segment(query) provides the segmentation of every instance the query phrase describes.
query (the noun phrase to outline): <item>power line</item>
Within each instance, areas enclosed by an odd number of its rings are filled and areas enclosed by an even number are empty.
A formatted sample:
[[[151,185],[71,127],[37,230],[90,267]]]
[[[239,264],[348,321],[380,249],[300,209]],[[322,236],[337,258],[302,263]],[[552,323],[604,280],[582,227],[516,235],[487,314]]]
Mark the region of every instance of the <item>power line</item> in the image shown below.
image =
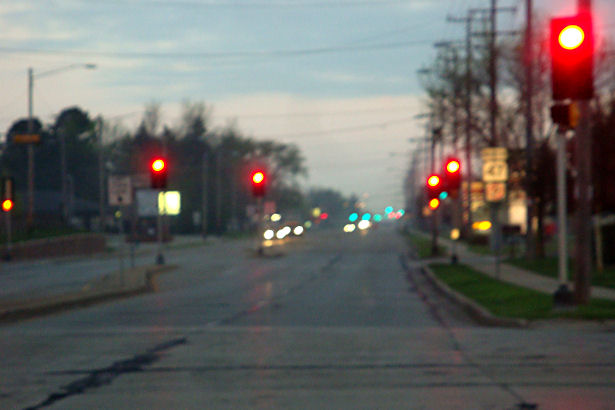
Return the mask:
[[[143,1],[109,0],[97,1],[98,6],[103,5],[131,7],[155,7],[174,8],[178,7],[187,8],[212,8],[235,9],[298,8],[308,8],[312,7],[325,8],[336,8],[359,7],[374,6],[397,5],[407,5],[412,3],[408,0],[357,0],[335,1],[323,1],[319,0],[311,1],[284,1],[280,0],[266,1],[228,1],[212,0],[201,2],[184,0],[176,1],[153,0]],[[90,5],[90,1],[82,0],[80,2]]]
[[[163,53],[130,51],[113,51],[67,50],[35,48],[26,48],[0,47],[0,52],[16,54],[37,54],[60,55],[83,56],[102,57],[156,59],[183,59],[187,58],[212,59],[229,59],[274,57],[292,57],[361,51],[373,51],[402,48],[414,46],[429,46],[429,42],[424,40],[414,40],[412,41],[407,41],[384,43],[365,45],[355,45],[309,48],[302,49],[247,51],[217,52],[167,52]]]
[[[386,127],[390,125],[403,123],[415,120],[414,116],[407,117],[378,123],[374,123],[351,127],[345,127],[320,131],[309,132],[291,133],[262,136],[261,137],[274,139],[283,138],[310,137],[353,132]]]
[[[320,117],[337,116],[361,114],[374,113],[378,113],[396,111],[412,110],[415,107],[407,106],[400,106],[396,107],[392,107],[375,109],[353,110],[328,111],[326,112],[308,112],[278,113],[269,114],[263,113],[257,114],[220,116],[219,118],[230,120],[235,119],[276,119],[280,118],[284,119],[289,118]]]

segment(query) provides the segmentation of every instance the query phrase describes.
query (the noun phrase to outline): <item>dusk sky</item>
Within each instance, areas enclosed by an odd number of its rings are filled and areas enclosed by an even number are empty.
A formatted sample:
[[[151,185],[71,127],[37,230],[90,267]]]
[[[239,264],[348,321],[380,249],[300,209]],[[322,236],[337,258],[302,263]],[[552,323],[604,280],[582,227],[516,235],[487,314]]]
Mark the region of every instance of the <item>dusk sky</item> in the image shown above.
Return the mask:
[[[435,55],[434,42],[445,40],[464,40],[464,25],[447,22],[447,16],[465,17],[469,8],[489,7],[490,1],[380,0],[204,0],[20,0],[0,1],[0,130],[3,134],[14,120],[27,115],[27,69],[31,66],[36,74],[73,64],[95,63],[96,70],[76,68],[35,79],[34,114],[49,123],[62,108],[78,105],[94,116],[119,119],[130,129],[139,122],[145,105],[154,101],[161,105],[164,124],[176,125],[182,101],[205,102],[212,110],[212,127],[221,127],[235,118],[238,127],[246,136],[297,143],[306,158],[309,176],[301,185],[337,188],[346,194],[365,195],[367,205],[376,211],[389,204],[403,207],[402,180],[414,143],[409,139],[424,136],[424,124],[413,117],[424,111],[417,70],[430,64]],[[600,34],[611,39],[615,22],[615,6],[611,0],[594,1]],[[503,30],[519,29],[523,22],[525,0],[499,0],[498,6],[517,6],[517,13],[501,13],[497,21]],[[550,1],[535,1],[539,17],[568,14],[575,10],[576,0]]]

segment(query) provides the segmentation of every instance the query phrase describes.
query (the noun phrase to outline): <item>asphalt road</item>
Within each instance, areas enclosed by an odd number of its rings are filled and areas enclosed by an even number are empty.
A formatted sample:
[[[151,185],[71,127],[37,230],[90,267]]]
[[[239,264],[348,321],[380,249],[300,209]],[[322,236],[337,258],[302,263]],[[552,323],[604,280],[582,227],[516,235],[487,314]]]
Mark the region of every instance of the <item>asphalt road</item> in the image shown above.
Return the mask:
[[[482,408],[495,409],[520,408],[615,408],[615,332],[607,326],[575,323],[541,323],[529,329],[482,328],[474,324],[430,290],[413,261],[403,261],[407,245],[392,228],[383,227],[363,235],[330,230],[316,232],[278,248],[273,256],[258,258],[252,253],[252,241],[222,241],[206,246],[168,251],[167,260],[180,268],[157,277],[157,292],[0,327],[0,408],[317,408]]]

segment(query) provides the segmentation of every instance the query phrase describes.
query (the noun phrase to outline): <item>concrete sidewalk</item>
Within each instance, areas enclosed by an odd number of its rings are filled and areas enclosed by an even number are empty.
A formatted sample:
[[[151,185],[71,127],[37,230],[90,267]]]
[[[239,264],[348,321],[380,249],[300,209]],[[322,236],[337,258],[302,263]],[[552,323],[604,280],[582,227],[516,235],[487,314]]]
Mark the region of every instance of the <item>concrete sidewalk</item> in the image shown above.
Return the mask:
[[[496,258],[491,255],[482,255],[470,251],[465,243],[458,242],[456,250],[458,257],[458,263],[466,265],[484,274],[494,278],[520,286],[532,289],[549,294],[553,294],[559,286],[559,280],[541,275],[506,263],[500,263],[499,276],[496,272]],[[591,297],[601,299],[611,300],[615,301],[615,289],[592,286],[591,291]],[[453,245],[451,240],[439,238],[439,242],[447,246],[450,253]],[[429,262],[435,262],[450,263],[450,258],[435,258],[426,261]],[[572,291],[574,287],[572,283],[568,282],[568,287]],[[425,234],[416,231],[412,231],[423,235]]]

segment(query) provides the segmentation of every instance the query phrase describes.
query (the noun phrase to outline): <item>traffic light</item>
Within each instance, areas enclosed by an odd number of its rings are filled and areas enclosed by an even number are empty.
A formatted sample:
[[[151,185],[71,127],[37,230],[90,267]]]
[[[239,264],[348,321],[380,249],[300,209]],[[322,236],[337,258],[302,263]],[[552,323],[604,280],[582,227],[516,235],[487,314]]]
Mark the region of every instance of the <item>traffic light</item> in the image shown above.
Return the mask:
[[[2,180],[1,193],[2,209],[4,212],[8,212],[12,210],[14,204],[13,200],[14,196],[14,182],[13,178],[9,177],[3,177]]]
[[[442,191],[442,181],[439,175],[433,174],[427,178],[426,185],[426,190],[428,199],[433,199],[438,197]]]
[[[550,41],[552,72],[552,91],[554,100],[574,99],[585,100],[593,98],[594,94],[593,66],[594,50],[594,43],[592,19],[589,13],[585,12],[572,16],[550,19]]]
[[[461,183],[461,164],[459,160],[455,158],[448,158],[445,163],[444,170],[444,186],[447,192],[454,198],[458,197],[459,190]]]
[[[2,203],[2,210],[5,212],[9,212],[12,210],[13,206],[13,201],[10,199],[4,199]]]
[[[432,198],[429,202],[428,204],[430,209],[433,211],[437,209],[438,208],[440,204],[440,200],[437,198]]]
[[[252,190],[253,196],[258,197],[262,197],[265,195],[266,187],[266,179],[265,172],[259,169],[252,172],[251,177]]]
[[[570,128],[576,128],[580,117],[580,113],[576,104],[574,103],[557,103],[551,106],[551,116],[553,123]]]
[[[165,159],[161,157],[155,157],[150,164],[150,176],[151,188],[154,189],[165,190],[167,186],[168,167]]]

